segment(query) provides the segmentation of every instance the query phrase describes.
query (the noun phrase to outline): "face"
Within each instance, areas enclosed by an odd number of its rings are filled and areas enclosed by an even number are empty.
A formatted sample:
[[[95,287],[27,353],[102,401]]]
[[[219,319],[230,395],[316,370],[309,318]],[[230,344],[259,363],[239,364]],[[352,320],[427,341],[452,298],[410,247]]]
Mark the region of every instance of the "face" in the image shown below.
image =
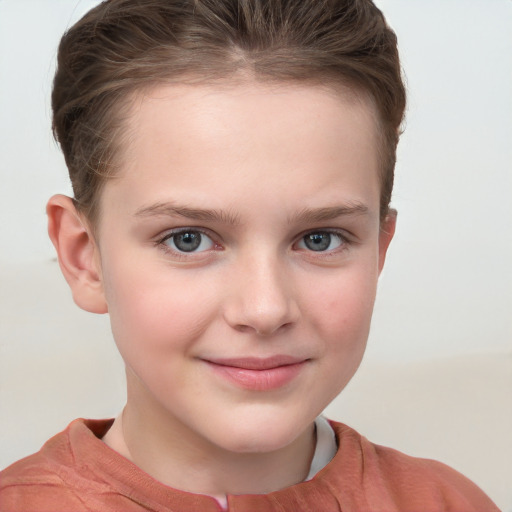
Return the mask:
[[[129,139],[120,176],[107,182],[102,194],[97,239],[104,295],[111,319],[113,334],[127,367],[129,403],[142,414],[203,443],[234,452],[265,452],[285,447],[300,435],[352,377],[361,361],[368,334],[378,276],[391,235],[380,229],[378,164],[375,114],[368,103],[311,87],[251,85],[231,86],[163,86],[137,99],[129,120]]]

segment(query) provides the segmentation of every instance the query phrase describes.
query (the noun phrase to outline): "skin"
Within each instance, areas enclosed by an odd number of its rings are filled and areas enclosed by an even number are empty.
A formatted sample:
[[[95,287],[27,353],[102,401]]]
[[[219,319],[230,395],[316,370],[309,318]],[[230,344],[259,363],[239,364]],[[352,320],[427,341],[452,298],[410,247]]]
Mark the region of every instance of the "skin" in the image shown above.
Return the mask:
[[[94,234],[66,196],[53,196],[48,205],[50,235],[58,250],[60,264],[78,305],[90,311],[110,313],[113,335],[127,368],[128,402],[121,416],[103,440],[160,481],[175,488],[220,497],[227,494],[266,493],[300,482],[306,477],[314,450],[314,419],[353,377],[365,350],[378,279],[395,226],[394,214],[379,222],[379,171],[376,114],[368,101],[310,86],[275,86],[247,83],[227,85],[163,85],[137,97],[127,122],[128,136],[121,174],[105,184],[100,203],[100,219]],[[291,357],[298,361],[291,379],[270,388],[265,377],[247,384],[227,378],[216,361],[241,357],[267,363],[277,356]],[[175,233],[182,229],[203,239],[197,251],[180,253]],[[309,234],[328,242],[326,249],[312,251],[303,238]]]

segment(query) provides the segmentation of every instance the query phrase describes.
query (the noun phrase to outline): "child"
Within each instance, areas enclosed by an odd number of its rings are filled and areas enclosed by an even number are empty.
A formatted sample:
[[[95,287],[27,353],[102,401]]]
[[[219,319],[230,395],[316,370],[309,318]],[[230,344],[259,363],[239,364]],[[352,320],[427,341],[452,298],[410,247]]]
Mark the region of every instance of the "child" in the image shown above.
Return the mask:
[[[389,511],[490,511],[498,509],[474,484],[440,463],[410,457],[372,444],[348,427],[321,418],[321,412],[355,374],[365,348],[378,278],[395,228],[396,213],[389,208],[396,149],[405,103],[395,36],[370,0],[107,0],[91,11],[62,38],[53,95],[54,130],[64,152],[74,190],[74,199],[55,195],[48,203],[49,232],[76,303],[88,312],[109,313],[114,337],[126,365],[128,401],[121,415],[114,420],[77,420],[36,453],[5,470],[0,478],[1,511],[127,510],[210,511],[384,510]]]

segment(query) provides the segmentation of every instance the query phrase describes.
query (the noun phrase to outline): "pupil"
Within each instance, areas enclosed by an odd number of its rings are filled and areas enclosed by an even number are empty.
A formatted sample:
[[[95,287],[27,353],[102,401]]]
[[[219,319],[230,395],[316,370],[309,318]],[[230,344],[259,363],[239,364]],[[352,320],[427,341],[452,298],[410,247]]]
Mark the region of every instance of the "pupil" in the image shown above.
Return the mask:
[[[176,235],[175,234],[174,240],[175,246],[180,250],[185,252],[189,252],[193,251],[198,248],[201,242],[201,237],[200,233],[188,232]]]
[[[315,251],[322,251],[326,250],[329,246],[331,241],[331,235],[328,233],[314,233],[308,235],[304,237],[304,242],[308,249]]]

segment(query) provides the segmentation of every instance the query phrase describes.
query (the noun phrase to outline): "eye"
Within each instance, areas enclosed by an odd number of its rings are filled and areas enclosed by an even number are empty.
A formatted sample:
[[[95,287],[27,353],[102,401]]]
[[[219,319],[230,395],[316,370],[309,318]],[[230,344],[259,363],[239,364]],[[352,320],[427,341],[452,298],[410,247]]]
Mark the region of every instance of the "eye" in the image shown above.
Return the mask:
[[[341,235],[336,233],[326,231],[310,232],[301,238],[297,246],[300,249],[305,249],[317,252],[329,251],[334,250],[342,246],[345,241]]]
[[[214,243],[210,237],[198,230],[182,230],[182,231],[169,234],[160,242],[175,251],[185,253],[200,252],[208,250],[214,247]]]

